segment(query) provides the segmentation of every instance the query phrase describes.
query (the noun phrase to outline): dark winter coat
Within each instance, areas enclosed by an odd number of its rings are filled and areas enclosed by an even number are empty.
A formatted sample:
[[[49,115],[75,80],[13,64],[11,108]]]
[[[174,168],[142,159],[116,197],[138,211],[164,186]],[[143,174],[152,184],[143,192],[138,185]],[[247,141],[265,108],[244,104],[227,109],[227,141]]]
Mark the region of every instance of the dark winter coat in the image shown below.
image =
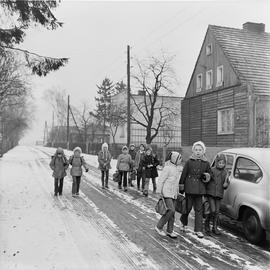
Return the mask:
[[[136,153],[135,149],[133,150],[129,150],[129,153],[133,161],[135,161],[136,155]]]
[[[60,157],[57,156],[57,154],[53,156],[49,165],[50,165],[50,167],[53,171],[53,176],[54,178],[58,178],[60,179],[65,177],[66,175],[66,169],[68,168],[69,164],[66,157],[64,155]]]
[[[139,151],[138,151],[135,158],[135,169],[140,172],[142,172],[142,161],[145,155],[145,152],[142,152],[142,153]]]
[[[148,178],[153,178],[158,177],[157,167],[159,164],[159,162],[156,156],[151,154],[152,155],[145,155],[142,160],[141,162],[143,170],[145,171],[145,177]]]
[[[111,169],[111,164],[110,166],[111,159],[111,155],[109,151],[106,152],[101,150],[98,155],[98,159],[99,165],[98,169],[102,170],[100,171],[105,171]]]
[[[224,185],[225,181],[227,178],[227,171],[226,169],[220,170],[215,167],[210,169],[212,170],[212,176],[210,181],[206,186],[206,194],[215,197],[222,199],[223,198],[224,190],[225,189],[223,185]]]
[[[203,173],[209,173],[211,176],[211,170],[209,162],[205,160],[197,159],[190,158],[186,163],[183,170],[180,180],[180,186],[184,184],[184,190],[186,194],[203,195],[207,194],[206,193],[206,187],[205,183],[202,182],[201,178]],[[181,186],[180,189],[181,191]]]

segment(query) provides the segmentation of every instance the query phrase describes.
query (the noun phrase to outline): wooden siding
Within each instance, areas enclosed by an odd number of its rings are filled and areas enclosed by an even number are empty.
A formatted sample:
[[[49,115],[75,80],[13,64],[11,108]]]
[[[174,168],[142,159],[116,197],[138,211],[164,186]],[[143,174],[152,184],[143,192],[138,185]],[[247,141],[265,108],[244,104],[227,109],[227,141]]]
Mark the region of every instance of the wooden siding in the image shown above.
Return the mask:
[[[190,144],[192,144],[197,141],[200,140],[201,140],[201,130],[202,112],[202,106],[201,97],[197,97],[190,100],[190,124],[189,122],[190,128]]]
[[[202,140],[206,145],[211,146],[216,146],[217,134],[217,93],[214,92],[207,95],[203,95],[202,98]]]
[[[186,94],[186,97],[191,97],[200,95],[218,90],[222,88],[227,88],[239,84],[239,80],[237,75],[228,60],[219,44],[216,41],[213,35],[210,31],[207,31],[205,38],[193,72]],[[223,65],[223,80],[224,82],[222,86],[216,87],[217,67]],[[212,69],[213,73],[213,85],[212,89],[206,90],[206,71]],[[201,92],[196,92],[196,78],[201,72],[203,79],[203,86]],[[212,43],[212,54],[206,56],[206,46],[210,43]]]
[[[234,97],[234,123],[235,121],[234,128],[235,137],[234,140],[234,145],[235,147],[248,146],[248,136],[249,122],[248,99],[247,92],[245,88],[244,89],[238,88],[239,89],[235,90]]]

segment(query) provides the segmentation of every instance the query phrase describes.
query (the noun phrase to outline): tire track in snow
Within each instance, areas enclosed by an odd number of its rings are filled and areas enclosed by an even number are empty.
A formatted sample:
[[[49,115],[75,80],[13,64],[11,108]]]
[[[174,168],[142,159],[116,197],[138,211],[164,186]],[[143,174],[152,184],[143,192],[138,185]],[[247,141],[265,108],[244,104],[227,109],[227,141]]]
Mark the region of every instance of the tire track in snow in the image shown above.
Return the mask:
[[[207,237],[201,240],[196,237],[192,234],[187,236],[190,238],[188,240],[186,235],[181,234],[180,236],[189,246],[191,241],[193,246],[200,255],[201,257],[194,256],[194,260],[201,262],[200,260],[209,260],[209,242],[211,248],[210,255],[217,260],[228,266],[228,270],[232,268],[228,265],[233,265],[237,269],[250,269],[250,265],[255,267],[258,262],[248,255],[242,253],[235,249],[235,244],[239,244],[235,240],[228,242],[227,240],[226,244],[230,244],[229,248],[226,246],[219,240],[215,238],[210,238],[211,242]],[[153,210],[146,206],[144,205],[145,201],[139,202],[135,200],[128,194],[122,193],[117,190],[111,189],[108,193],[112,193],[116,196],[129,203],[141,209],[148,214],[148,218],[152,213],[155,217],[157,216]],[[85,178],[87,181],[87,185],[92,188],[98,189],[99,184],[100,180],[100,176],[97,172],[97,170],[94,166],[92,177],[94,173],[94,178],[87,175]],[[252,251],[258,251],[252,245]],[[151,219],[156,221],[156,218],[151,218]],[[235,254],[234,256],[231,254]]]

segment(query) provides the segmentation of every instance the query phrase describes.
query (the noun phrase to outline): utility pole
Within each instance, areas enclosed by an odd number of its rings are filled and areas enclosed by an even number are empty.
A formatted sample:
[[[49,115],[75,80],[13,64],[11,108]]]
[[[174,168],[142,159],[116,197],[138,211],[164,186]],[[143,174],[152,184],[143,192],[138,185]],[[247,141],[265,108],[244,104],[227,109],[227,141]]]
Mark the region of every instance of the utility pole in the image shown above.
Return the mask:
[[[131,132],[130,113],[130,80],[130,47],[128,44],[127,49],[127,146],[131,145],[130,144]]]
[[[67,113],[67,148],[69,151],[69,119],[70,105],[70,97],[68,94],[68,98]]]
[[[44,132],[43,142],[43,146],[46,146],[47,144],[48,134],[48,130],[47,121],[45,121]]]

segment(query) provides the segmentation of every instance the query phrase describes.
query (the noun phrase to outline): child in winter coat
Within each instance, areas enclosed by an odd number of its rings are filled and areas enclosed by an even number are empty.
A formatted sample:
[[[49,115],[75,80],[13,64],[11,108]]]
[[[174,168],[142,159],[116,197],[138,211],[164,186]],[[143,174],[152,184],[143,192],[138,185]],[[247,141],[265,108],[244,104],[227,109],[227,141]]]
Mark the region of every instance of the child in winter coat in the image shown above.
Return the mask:
[[[195,226],[194,230],[196,234],[199,238],[203,238],[203,232],[202,234],[203,226],[203,209],[202,198],[206,193],[206,184],[210,179],[211,172],[210,165],[205,156],[205,152],[206,148],[203,142],[199,141],[193,144],[192,150],[192,154],[190,158],[186,163],[183,170],[180,180],[179,189],[181,194],[185,192],[186,196],[187,212],[186,214],[182,214],[180,219],[182,223],[184,229],[188,222],[188,216],[193,206],[195,213]]]
[[[210,207],[210,214],[207,215],[205,221],[205,229],[206,233],[210,234],[210,222],[212,218],[213,222],[212,232],[217,235],[220,235],[220,232],[217,227],[218,225],[218,220],[220,208],[220,204],[222,197],[223,199],[224,189],[225,189],[229,186],[228,173],[225,167],[226,165],[226,159],[225,155],[221,153],[221,154],[217,155],[215,161],[215,167],[211,168],[212,172],[212,177],[210,181],[206,186],[206,191],[207,197]]]
[[[74,154],[70,157],[69,162],[69,163],[72,167],[70,172],[73,180],[72,187],[72,196],[78,196],[79,194],[79,189],[81,180],[82,172],[82,166],[84,167],[86,172],[89,170],[83,156],[81,156],[82,151],[80,147],[76,147],[73,151]]]
[[[156,168],[159,163],[156,156],[152,154],[152,149],[151,147],[147,147],[146,149],[146,153],[142,161],[142,167],[145,173],[145,182],[143,191],[143,195],[147,197],[148,196],[149,186],[149,182],[151,178],[153,182],[153,188],[154,192],[156,190],[156,186],[155,179],[158,175],[157,168]]]
[[[168,209],[166,213],[159,220],[155,229],[162,237],[167,235],[172,238],[177,238],[177,235],[173,232],[175,216],[175,201],[178,195],[179,179],[181,171],[181,155],[177,152],[172,152],[170,153],[160,176],[159,176],[157,188],[157,193],[160,193],[164,198],[166,205]],[[167,230],[166,235],[163,230],[163,226],[167,223]]]
[[[135,146],[134,144],[130,144],[129,151],[129,153],[131,157],[132,161],[131,168],[129,174],[128,180],[129,182],[129,186],[133,187],[133,185],[132,180],[135,180],[131,178],[133,177],[133,176],[135,168],[135,163],[136,153]]]
[[[109,169],[111,169],[111,164],[110,166],[111,159],[111,155],[109,151],[108,150],[108,145],[106,142],[102,144],[102,148],[98,155],[99,168],[101,171],[101,179],[102,189],[107,188],[109,188],[108,185]]]
[[[62,195],[63,185],[63,180],[66,175],[66,169],[68,168],[69,164],[66,157],[65,157],[63,149],[59,147],[56,151],[54,157],[53,155],[50,163],[50,165],[49,163],[51,169],[53,170],[54,184],[54,196],[57,196],[59,193],[60,197]]]
[[[123,183],[124,191],[127,191],[127,175],[130,170],[132,162],[131,157],[128,152],[128,148],[127,146],[123,146],[122,151],[122,155],[121,153],[118,157],[117,165],[116,167],[119,172],[120,176],[120,181],[119,179],[118,188],[121,189],[122,189],[122,180],[123,178]]]
[[[139,150],[136,155],[135,160],[135,167],[137,175],[137,189],[140,190],[140,182],[142,179],[142,191],[144,188],[145,178],[145,174],[142,167],[142,160],[144,159],[145,153],[145,148],[144,144],[141,144]]]

